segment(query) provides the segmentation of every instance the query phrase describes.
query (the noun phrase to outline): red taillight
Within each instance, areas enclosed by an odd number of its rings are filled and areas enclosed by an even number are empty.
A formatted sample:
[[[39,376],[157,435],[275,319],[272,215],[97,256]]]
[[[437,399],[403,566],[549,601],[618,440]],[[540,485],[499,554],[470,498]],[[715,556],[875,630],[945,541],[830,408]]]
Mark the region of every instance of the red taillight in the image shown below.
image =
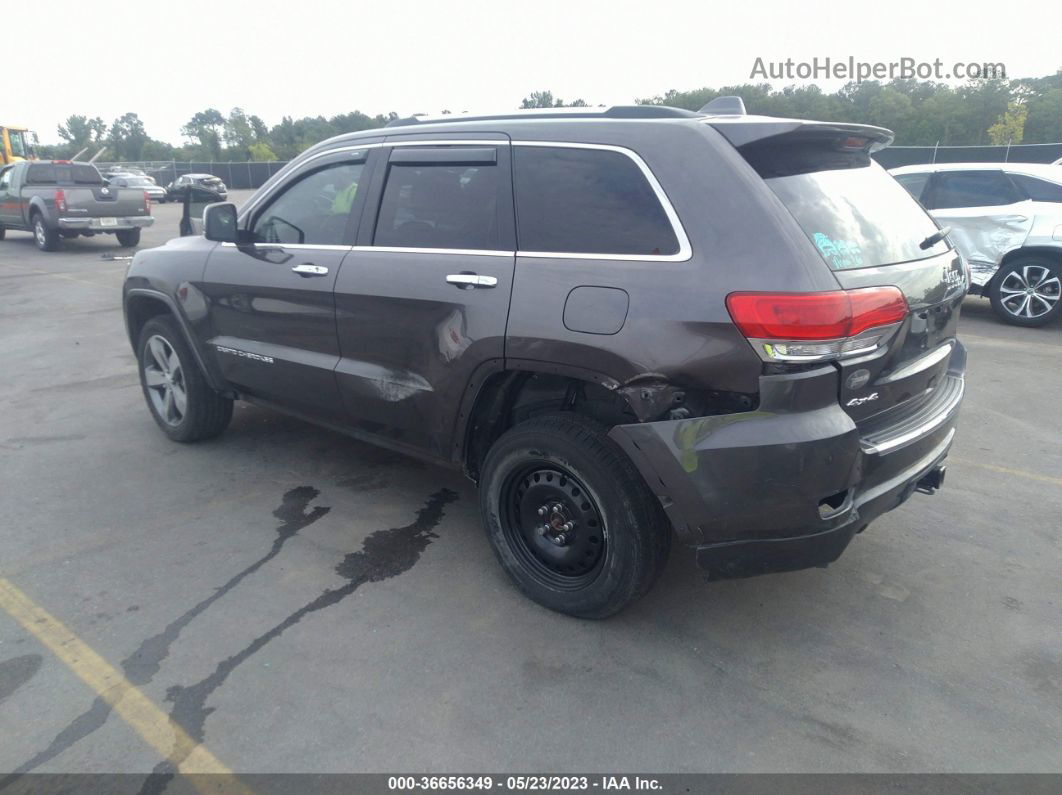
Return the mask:
[[[144,192],[144,204],[146,212],[150,213],[151,202],[150,201],[150,197],[146,190]]]
[[[735,323],[766,361],[813,361],[833,358],[872,350],[883,342],[889,327],[903,320],[909,311],[906,301],[899,288],[889,286],[815,293],[733,293],[726,298],[728,310]],[[881,327],[881,334],[872,332]]]
[[[822,340],[851,337],[870,328],[900,322],[907,314],[907,303],[897,287],[874,287],[853,290],[818,293],[733,293],[726,298],[728,309],[735,323],[746,337],[759,339]]]
[[[54,199],[57,211],[64,214],[67,210],[67,204],[64,189],[57,189],[54,195]]]

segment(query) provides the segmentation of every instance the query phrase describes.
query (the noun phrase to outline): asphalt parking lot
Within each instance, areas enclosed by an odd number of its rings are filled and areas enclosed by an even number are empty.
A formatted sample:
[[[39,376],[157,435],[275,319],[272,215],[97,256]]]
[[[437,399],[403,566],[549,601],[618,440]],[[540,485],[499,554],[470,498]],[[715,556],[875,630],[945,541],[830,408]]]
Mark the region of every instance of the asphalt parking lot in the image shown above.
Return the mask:
[[[170,443],[158,430],[143,403],[119,305],[125,263],[103,257],[124,254],[109,236],[69,241],[61,253],[41,254],[28,234],[11,232],[0,245],[0,576],[61,624],[219,762],[238,772],[919,771],[1062,772],[1062,424],[1062,323],[1036,331],[1003,326],[980,299],[967,299],[961,331],[970,353],[967,397],[945,488],[934,497],[918,496],[874,524],[828,569],[708,584],[679,546],[652,594],[613,620],[591,623],[552,614],[518,595],[497,567],[480,525],[474,490],[459,474],[421,464],[265,410],[238,404],[232,425],[220,439],[190,447]],[[0,630],[0,772],[150,772],[184,756],[161,753],[129,710],[115,709],[13,616],[7,597]],[[178,208],[164,205],[142,248],[176,235]]]

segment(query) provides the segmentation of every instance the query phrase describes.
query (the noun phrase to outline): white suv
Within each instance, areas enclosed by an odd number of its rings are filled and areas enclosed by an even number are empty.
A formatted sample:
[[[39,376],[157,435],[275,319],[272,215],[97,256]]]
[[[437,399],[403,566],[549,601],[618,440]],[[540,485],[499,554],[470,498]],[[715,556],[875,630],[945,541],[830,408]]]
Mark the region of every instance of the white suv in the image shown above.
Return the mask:
[[[1062,169],[1052,164],[994,163],[951,163],[900,167],[890,172],[930,213],[942,227],[950,227],[950,239],[969,264],[972,275],[971,293],[989,297],[996,315],[1010,324],[1040,327],[1060,312],[1062,293]]]

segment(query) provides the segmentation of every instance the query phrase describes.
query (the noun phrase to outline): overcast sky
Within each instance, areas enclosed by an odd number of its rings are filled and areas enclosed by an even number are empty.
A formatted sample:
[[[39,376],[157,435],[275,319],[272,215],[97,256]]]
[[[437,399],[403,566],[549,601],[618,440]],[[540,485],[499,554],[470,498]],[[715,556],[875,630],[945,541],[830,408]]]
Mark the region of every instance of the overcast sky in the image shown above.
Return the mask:
[[[139,113],[151,137],[180,144],[179,128],[197,111],[212,106],[226,113],[236,105],[274,125],[284,116],[331,115],[356,110],[371,114],[505,109],[518,106],[520,99],[535,90],[550,90],[558,97],[613,105],[664,92],[747,82],[757,56],[769,61],[854,58],[870,62],[913,58],[926,61],[1004,62],[1010,77],[1043,76],[1062,68],[1060,5],[1052,1],[868,3],[832,2],[815,5],[784,0],[714,2],[543,0],[453,0],[376,2],[301,0],[230,2],[226,0],[96,0],[91,3],[24,4],[20,14],[36,33],[18,36],[17,25],[5,25],[5,79],[0,123],[30,125],[44,142],[57,142],[56,126],[72,113],[103,117],[108,122],[128,111]],[[819,83],[833,91],[841,82],[793,81]],[[178,62],[186,50],[188,65]]]

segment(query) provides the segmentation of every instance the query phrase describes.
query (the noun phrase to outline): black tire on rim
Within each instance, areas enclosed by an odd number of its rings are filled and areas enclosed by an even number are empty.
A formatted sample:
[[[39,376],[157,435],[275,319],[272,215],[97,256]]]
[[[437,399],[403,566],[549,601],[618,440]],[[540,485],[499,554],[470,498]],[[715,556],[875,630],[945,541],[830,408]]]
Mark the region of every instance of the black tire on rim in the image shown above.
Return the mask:
[[[38,248],[43,251],[54,251],[60,248],[61,244],[61,236],[58,230],[50,228],[47,224],[42,214],[38,212],[32,216],[31,224],[35,242]]]
[[[1058,314],[1062,305],[1062,265],[1046,258],[1037,256],[1022,256],[1001,267],[993,279],[989,291],[992,308],[999,318],[1010,324],[1028,327],[1043,326]]]
[[[649,590],[667,559],[672,529],[658,502],[624,454],[606,436],[602,427],[576,414],[559,413],[531,419],[507,431],[492,446],[482,466],[480,501],[488,536],[501,565],[524,594],[551,610],[586,618],[603,618],[614,614]]]
[[[117,241],[121,247],[132,247],[138,245],[140,241],[141,231],[140,227],[128,230],[121,230],[116,233]]]
[[[143,392],[151,414],[159,426],[168,437],[176,441],[189,442],[215,437],[224,431],[231,418],[233,401],[220,395],[210,387],[198,367],[191,350],[172,317],[161,315],[150,319],[141,330],[138,343],[138,368]]]

